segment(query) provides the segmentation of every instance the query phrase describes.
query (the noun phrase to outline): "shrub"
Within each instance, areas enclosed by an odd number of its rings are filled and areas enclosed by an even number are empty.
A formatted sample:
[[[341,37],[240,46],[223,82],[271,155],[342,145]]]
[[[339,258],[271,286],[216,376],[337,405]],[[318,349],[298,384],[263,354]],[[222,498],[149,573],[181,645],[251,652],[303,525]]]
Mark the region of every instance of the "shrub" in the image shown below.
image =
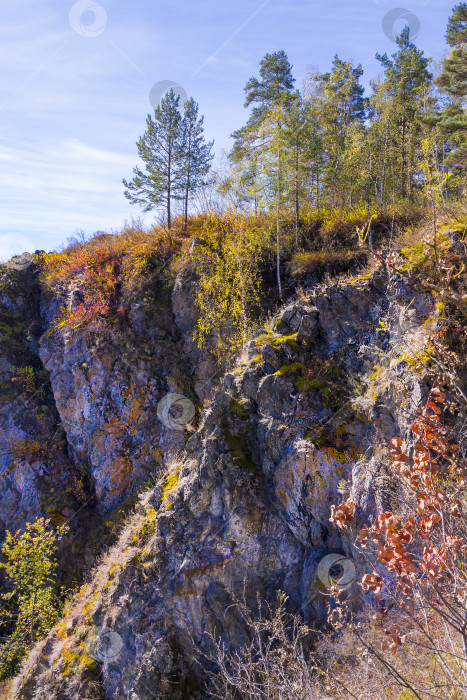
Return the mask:
[[[0,565],[5,571],[7,583],[12,588],[11,592],[2,595],[2,604],[7,603],[2,615],[2,628],[11,630],[9,635],[0,647],[0,681],[12,674],[27,651],[37,641],[45,635],[59,615],[59,607],[56,594],[56,572],[57,566],[53,555],[57,548],[56,542],[64,536],[68,530],[66,524],[52,530],[48,521],[43,518],[33,523],[28,523],[24,532],[18,532],[13,536],[8,530],[2,550],[5,560]]]

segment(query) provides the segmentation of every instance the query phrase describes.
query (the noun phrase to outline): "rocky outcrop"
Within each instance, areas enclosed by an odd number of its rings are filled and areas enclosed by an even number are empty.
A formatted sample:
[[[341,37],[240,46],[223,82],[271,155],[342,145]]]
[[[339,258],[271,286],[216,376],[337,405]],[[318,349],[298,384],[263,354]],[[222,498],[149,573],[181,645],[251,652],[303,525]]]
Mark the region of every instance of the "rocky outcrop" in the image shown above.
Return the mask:
[[[149,288],[141,289],[138,297],[124,300],[127,319],[125,326],[92,334],[81,328],[72,331],[56,330],[43,335],[40,342],[40,357],[49,371],[55,400],[67,438],[73,462],[88,464],[100,512],[109,510],[139,486],[151,475],[157,474],[164,460],[179,452],[186,440],[182,432],[167,429],[158,418],[157,405],[168,392],[182,393],[196,404],[208,396],[206,370],[213,370],[204,354],[197,350],[191,335],[196,319],[192,286],[177,279],[173,291],[158,277]],[[49,329],[53,329],[61,307],[73,309],[81,300],[78,286],[65,288],[60,297],[43,296],[42,310]],[[211,371],[209,383],[216,373]]]
[[[248,348],[248,360],[234,371],[227,373],[197,431],[188,440],[183,454],[169,464],[164,478],[142,499],[138,511],[96,573],[93,583],[81,590],[61,622],[31,656],[14,685],[14,697],[29,700],[43,698],[203,698],[203,664],[209,664],[211,634],[219,638],[230,648],[240,647],[248,634],[231,598],[242,595],[253,609],[259,600],[273,602],[278,590],[286,591],[291,608],[312,622],[322,616],[326,579],[318,575],[318,563],[333,551],[353,557],[352,548],[329,523],[330,505],[351,492],[362,520],[380,506],[378,485],[385,477],[385,446],[393,435],[405,436],[410,421],[426,389],[422,372],[404,359],[404,346],[422,348],[427,328],[437,324],[436,312],[427,296],[409,289],[404,281],[380,268],[368,278],[320,288],[289,304],[275,320],[272,330],[257,333]],[[97,416],[83,404],[80,422],[95,427]],[[106,384],[115,383],[122,360],[112,360]],[[80,439],[77,426],[74,450],[90,444],[91,429]],[[190,325],[178,308],[179,327]],[[56,399],[59,376],[52,367]],[[358,596],[358,587],[348,587],[348,596]],[[157,398],[157,380],[152,395]]]
[[[14,532],[25,527],[25,523],[44,516],[64,519],[73,515],[76,502],[69,493],[79,476],[68,457],[65,438],[53,399],[50,378],[39,357],[38,342],[44,328],[40,313],[40,289],[37,269],[30,254],[15,257],[1,268],[0,275],[0,478],[0,542],[6,529]]]

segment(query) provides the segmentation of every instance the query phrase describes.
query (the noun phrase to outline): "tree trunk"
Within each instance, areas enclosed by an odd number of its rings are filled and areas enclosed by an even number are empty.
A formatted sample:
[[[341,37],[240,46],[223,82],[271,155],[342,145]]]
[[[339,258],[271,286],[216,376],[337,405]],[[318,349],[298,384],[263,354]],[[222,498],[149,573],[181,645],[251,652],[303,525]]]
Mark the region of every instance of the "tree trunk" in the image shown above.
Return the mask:
[[[172,165],[171,160],[172,153],[171,152],[171,145],[169,142],[168,159],[168,171],[167,169],[168,174],[167,189],[167,220],[169,232],[171,229],[171,176],[172,178],[171,165]]]
[[[191,173],[191,134],[190,132],[187,159],[187,175],[185,196],[184,219],[184,231],[186,232],[187,228],[188,210],[189,197]]]
[[[298,146],[297,149],[296,160],[295,183],[295,242],[296,250],[298,250],[299,244],[299,236],[298,232],[299,228],[299,174],[298,151]]]
[[[402,151],[401,174],[401,191],[402,199],[406,198],[405,197],[405,139],[405,132],[406,130],[405,113],[402,118]]]
[[[280,274],[280,211],[281,189],[281,145],[280,141],[281,135],[281,120],[279,119],[277,123],[278,133],[277,132],[278,140],[277,144],[278,148],[278,159],[277,182],[277,195],[276,218],[276,254],[277,276],[279,299],[282,300],[282,288]]]
[[[278,188],[277,198],[276,221],[276,255],[277,273],[278,291],[279,295],[279,299],[282,300],[282,291],[280,273],[280,200],[279,185]]]

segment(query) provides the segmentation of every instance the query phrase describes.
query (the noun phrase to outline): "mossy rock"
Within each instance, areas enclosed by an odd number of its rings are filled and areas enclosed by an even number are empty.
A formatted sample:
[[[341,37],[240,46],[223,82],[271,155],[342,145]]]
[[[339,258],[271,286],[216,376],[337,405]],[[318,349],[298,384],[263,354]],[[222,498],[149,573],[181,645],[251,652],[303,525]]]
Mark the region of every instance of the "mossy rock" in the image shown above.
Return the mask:
[[[259,347],[263,346],[266,342],[271,342],[271,337],[274,333],[271,331],[264,331],[266,332],[260,334],[255,340],[255,347]]]
[[[234,463],[253,474],[258,474],[259,472],[258,466],[252,461],[246,442],[242,437],[234,435],[229,428],[227,420],[225,417],[221,421],[221,428],[232,456]]]
[[[96,678],[100,675],[101,669],[100,665],[95,659],[91,657],[86,654],[83,654],[79,663],[79,669],[84,672],[90,678]]]
[[[301,393],[305,393],[312,390],[319,390],[322,388],[323,384],[321,380],[316,378],[311,378],[303,376],[295,377],[294,383],[295,389]]]
[[[288,346],[295,350],[299,350],[299,346],[297,342],[298,332],[297,332],[287,336],[280,336],[276,338],[269,340],[272,347],[276,349],[280,348],[281,344],[285,342]]]
[[[233,398],[230,403],[229,410],[232,415],[237,417],[241,420],[245,421],[249,419],[249,412],[246,410],[244,401],[243,403]]]
[[[286,333],[290,333],[291,330],[289,326],[280,318],[274,325],[274,329],[276,332],[285,334]]]
[[[274,373],[274,376],[282,377],[292,375],[302,371],[306,369],[303,363],[298,362],[288,365],[283,365],[278,371]]]

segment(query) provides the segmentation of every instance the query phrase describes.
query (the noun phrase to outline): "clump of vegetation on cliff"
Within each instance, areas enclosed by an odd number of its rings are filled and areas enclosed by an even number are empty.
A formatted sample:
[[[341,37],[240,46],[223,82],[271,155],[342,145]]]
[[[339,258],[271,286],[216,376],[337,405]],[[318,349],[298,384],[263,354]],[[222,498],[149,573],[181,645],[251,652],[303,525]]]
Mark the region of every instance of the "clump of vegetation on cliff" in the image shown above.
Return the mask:
[[[65,524],[55,528],[43,517],[34,523],[28,523],[24,533],[18,532],[14,535],[8,531],[1,551],[5,560],[0,566],[4,570],[9,591],[1,596],[1,625],[5,640],[0,646],[0,680],[4,679],[17,669],[18,665],[27,651],[37,641],[41,639],[60,615],[60,602],[57,596],[56,580],[57,576],[57,562],[54,555],[58,547],[56,542],[66,535],[68,528]]]

